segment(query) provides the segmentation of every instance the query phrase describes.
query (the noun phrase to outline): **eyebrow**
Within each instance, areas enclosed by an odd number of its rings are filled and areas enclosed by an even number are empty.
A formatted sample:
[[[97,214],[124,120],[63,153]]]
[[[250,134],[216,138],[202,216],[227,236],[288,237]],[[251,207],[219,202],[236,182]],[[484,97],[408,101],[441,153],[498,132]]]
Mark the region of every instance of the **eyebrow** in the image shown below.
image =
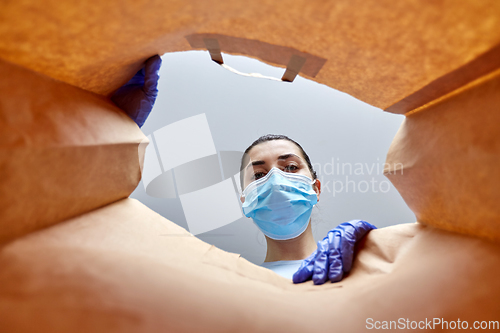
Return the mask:
[[[295,154],[291,153],[287,153],[289,154],[280,155],[278,158],[278,160],[285,160],[291,157],[296,157],[300,159],[300,157]],[[248,169],[251,166],[261,165],[265,164],[265,161],[261,160],[257,160],[259,161],[253,161],[247,165],[248,166],[244,169]]]

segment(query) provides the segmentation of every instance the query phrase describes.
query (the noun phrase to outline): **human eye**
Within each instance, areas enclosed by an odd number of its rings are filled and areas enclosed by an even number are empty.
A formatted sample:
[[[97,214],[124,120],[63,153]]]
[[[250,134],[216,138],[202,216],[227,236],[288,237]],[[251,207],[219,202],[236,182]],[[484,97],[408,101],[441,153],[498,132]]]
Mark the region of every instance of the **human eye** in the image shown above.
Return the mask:
[[[289,172],[293,172],[298,170],[299,169],[296,165],[292,164],[289,164],[291,165],[287,165],[284,169],[285,169],[285,171]]]
[[[264,172],[257,172],[253,175],[252,179],[256,180],[265,176]]]

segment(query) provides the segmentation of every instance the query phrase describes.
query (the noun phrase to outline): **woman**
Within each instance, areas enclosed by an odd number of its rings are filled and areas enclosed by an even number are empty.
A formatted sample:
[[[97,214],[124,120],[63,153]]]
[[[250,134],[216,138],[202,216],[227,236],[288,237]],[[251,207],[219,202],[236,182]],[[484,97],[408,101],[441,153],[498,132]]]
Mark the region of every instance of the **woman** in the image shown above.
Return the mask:
[[[345,273],[351,269],[354,244],[370,230],[377,228],[365,221],[357,220],[346,222],[331,230],[325,238],[316,245],[312,233],[310,219],[313,206],[319,201],[321,190],[321,183],[312,167],[309,157],[298,143],[283,135],[266,135],[259,138],[246,149],[241,164],[240,180],[243,191],[240,198],[245,216],[252,218],[254,222],[265,235],[267,246],[266,257],[262,266],[270,269],[287,278],[291,278],[295,284],[313,279],[314,284],[322,284],[328,280],[332,282],[340,281]]]
[[[333,282],[339,281],[351,268],[354,244],[370,230],[376,227],[364,221],[356,220],[343,223],[336,228],[329,231],[326,237],[315,246],[310,224],[310,215],[312,208],[320,198],[321,185],[313,169],[308,156],[299,144],[285,136],[275,135],[266,135],[255,141],[246,151],[242,160],[241,185],[245,190],[241,199],[245,215],[253,218],[258,227],[264,232],[267,242],[267,254],[263,265],[288,278],[293,274],[293,283],[300,283],[312,278],[315,284],[322,284],[328,279]],[[161,58],[157,54],[147,60],[144,67],[128,82],[114,93],[111,99],[121,108],[141,127],[151,111],[156,99]]]

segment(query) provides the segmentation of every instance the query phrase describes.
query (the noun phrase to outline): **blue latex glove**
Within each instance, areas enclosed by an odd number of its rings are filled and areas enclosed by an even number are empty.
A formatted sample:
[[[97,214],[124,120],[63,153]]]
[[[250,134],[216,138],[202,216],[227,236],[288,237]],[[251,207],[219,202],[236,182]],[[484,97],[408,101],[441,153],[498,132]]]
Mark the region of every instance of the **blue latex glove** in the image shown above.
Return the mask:
[[[352,266],[355,243],[371,230],[377,227],[365,221],[359,220],[352,220],[341,224],[335,228],[329,231],[326,237],[322,241],[318,241],[318,246],[317,250],[304,260],[298,270],[293,274],[293,283],[302,283],[312,278],[315,285],[324,284],[328,279],[332,282],[339,282],[343,277],[344,273],[349,272]]]
[[[158,93],[157,86],[159,75],[159,69],[161,65],[161,58],[157,55],[156,55],[146,60],[144,67],[140,70],[124,85],[120,88],[112,95],[111,99],[114,103],[128,114],[137,124],[140,128],[144,124],[152,109]]]

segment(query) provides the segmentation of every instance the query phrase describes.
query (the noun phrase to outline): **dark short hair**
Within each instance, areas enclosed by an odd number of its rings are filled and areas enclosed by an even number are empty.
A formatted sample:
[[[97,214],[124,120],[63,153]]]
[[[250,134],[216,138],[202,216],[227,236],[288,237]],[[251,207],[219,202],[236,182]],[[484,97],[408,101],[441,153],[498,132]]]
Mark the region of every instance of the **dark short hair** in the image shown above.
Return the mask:
[[[243,176],[244,178],[243,171],[245,162],[245,158],[248,154],[252,148],[261,143],[274,140],[287,140],[295,144],[300,150],[314,179],[317,179],[317,175],[313,168],[309,157],[300,144],[295,141],[284,135],[268,134],[260,137],[251,144],[245,151],[242,157],[240,169],[240,182],[242,190],[243,188]]]

